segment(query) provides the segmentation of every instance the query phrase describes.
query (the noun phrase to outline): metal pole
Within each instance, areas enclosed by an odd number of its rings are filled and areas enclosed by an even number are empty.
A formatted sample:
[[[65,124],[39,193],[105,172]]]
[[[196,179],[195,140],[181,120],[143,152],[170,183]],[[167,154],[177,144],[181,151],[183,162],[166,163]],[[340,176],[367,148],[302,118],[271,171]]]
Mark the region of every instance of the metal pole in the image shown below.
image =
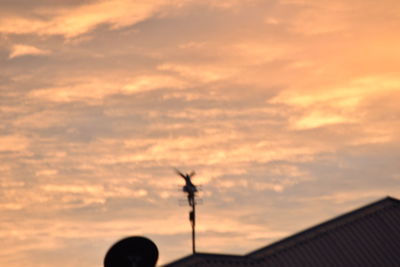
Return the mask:
[[[194,255],[196,253],[195,244],[195,221],[196,217],[195,210],[195,201],[193,201],[192,210],[193,217],[192,224],[192,249]]]
[[[182,188],[183,192],[187,193],[188,203],[191,208],[192,208],[190,212],[189,213],[189,219],[191,223],[192,229],[192,251],[194,255],[196,253],[195,240],[195,209],[196,203],[195,198],[197,190],[196,186],[192,183],[191,178],[195,173],[196,172],[192,172],[189,174],[184,174],[177,170],[176,169],[176,173],[180,175],[185,180],[185,184]]]

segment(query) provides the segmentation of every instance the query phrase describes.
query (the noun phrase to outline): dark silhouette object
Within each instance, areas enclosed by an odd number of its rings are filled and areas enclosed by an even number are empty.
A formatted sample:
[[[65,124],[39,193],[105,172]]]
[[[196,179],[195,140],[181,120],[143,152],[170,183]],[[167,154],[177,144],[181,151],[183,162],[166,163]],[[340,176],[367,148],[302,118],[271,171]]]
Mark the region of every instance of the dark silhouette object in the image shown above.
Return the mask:
[[[133,237],[129,237],[121,240],[114,244],[108,251],[105,257],[104,262],[104,267],[154,267],[158,259],[158,250],[156,245],[150,240],[144,237],[137,236]]]
[[[196,253],[195,244],[195,222],[196,216],[195,209],[196,203],[197,205],[195,198],[198,191],[196,186],[192,183],[191,179],[195,174],[194,170],[189,174],[184,174],[178,170],[176,169],[175,168],[175,172],[179,175],[185,180],[185,184],[182,189],[183,192],[187,193],[188,202],[189,206],[193,209],[189,212],[189,219],[191,223],[192,231],[192,251],[194,255]]]
[[[193,171],[189,174],[184,174],[179,171],[180,170],[175,170],[177,174],[181,176],[185,181],[185,184],[182,189],[183,191],[184,192],[188,194],[188,202],[191,207],[194,203],[194,200],[196,192],[198,191],[196,186],[192,183],[191,179],[195,174],[195,172]]]
[[[400,200],[391,197],[387,197],[334,218],[256,250],[244,255],[200,253],[193,254],[163,266],[164,267],[186,267],[190,266],[213,267],[251,267],[260,267],[264,266],[271,267],[297,267],[301,266],[312,267],[323,267],[327,266],[334,267],[353,267],[400,266]]]

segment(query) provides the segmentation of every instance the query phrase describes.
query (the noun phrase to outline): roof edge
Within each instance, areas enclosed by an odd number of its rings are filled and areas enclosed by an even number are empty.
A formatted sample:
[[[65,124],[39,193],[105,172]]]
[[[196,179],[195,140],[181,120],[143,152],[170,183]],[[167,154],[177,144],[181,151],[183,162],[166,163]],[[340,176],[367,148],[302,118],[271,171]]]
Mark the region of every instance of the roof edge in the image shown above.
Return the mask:
[[[337,227],[340,225],[343,225],[369,214],[376,212],[385,208],[389,206],[396,205],[400,205],[400,200],[390,196],[387,196],[383,198],[345,213],[306,229],[284,238],[273,243],[246,254],[244,256],[253,257],[257,257],[257,254],[264,254],[266,250],[272,250],[267,254],[273,253],[277,250],[283,249],[291,246],[293,242],[298,242],[298,239],[306,239],[311,238],[310,234],[314,232],[313,236]]]
[[[279,250],[287,248],[300,240],[298,239],[308,239],[321,233],[348,223],[372,213],[377,212],[389,206],[400,205],[400,200],[390,196],[387,196],[383,198],[345,213],[306,229],[289,236],[246,254],[242,255],[199,252],[187,255],[182,258],[170,262],[161,266],[165,267],[174,266],[179,263],[193,263],[208,259],[215,257],[229,259],[249,259],[257,260],[257,254],[262,254],[266,253],[271,254]],[[265,252],[265,250],[270,250],[269,252]]]
[[[218,257],[219,259],[223,258],[236,259],[244,259],[248,257],[244,255],[230,254],[211,253],[201,252],[196,252],[196,253],[185,256],[184,257],[174,261],[172,261],[166,264],[162,265],[163,267],[172,266],[178,263],[184,262],[185,261],[189,261],[199,259],[203,260],[205,258],[209,258]]]

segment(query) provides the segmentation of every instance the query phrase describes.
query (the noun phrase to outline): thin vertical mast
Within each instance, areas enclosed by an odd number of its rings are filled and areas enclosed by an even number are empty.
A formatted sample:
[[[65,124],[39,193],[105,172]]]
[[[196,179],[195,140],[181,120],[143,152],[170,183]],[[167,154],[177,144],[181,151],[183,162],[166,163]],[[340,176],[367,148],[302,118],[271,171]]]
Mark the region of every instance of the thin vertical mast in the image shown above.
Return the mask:
[[[197,191],[198,191],[196,186],[192,183],[191,179],[195,174],[195,172],[191,172],[190,174],[184,174],[177,170],[175,170],[177,174],[181,176],[185,180],[185,184],[182,189],[183,192],[187,193],[188,204],[192,209],[189,213],[189,219],[191,224],[192,230],[192,251],[194,255],[196,253],[195,238],[196,237],[195,232],[195,225],[196,215],[195,213],[196,199],[195,199]]]
[[[195,207],[196,203],[194,198],[192,204],[192,211],[191,211],[189,216],[190,218],[192,229],[192,251],[194,255],[196,253],[195,238],[195,222],[196,218]]]

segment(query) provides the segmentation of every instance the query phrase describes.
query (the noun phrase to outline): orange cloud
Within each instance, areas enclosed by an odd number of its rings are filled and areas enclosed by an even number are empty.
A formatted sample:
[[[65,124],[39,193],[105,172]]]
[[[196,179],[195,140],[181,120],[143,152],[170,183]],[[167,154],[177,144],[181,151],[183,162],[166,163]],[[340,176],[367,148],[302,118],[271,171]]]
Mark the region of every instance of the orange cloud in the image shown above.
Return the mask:
[[[171,71],[177,73],[182,77],[191,80],[202,83],[206,83],[213,82],[221,80],[226,79],[234,75],[236,71],[235,67],[219,66],[207,65],[181,64],[165,63],[157,67],[160,70],[167,71]]]
[[[30,55],[45,55],[50,53],[50,51],[37,48],[33,46],[25,45],[14,45],[12,48],[12,50],[9,56],[10,59],[23,56]]]
[[[109,24],[113,27],[118,28],[134,24],[143,20],[154,14],[158,9],[166,3],[160,0],[144,1],[112,0],[101,0],[68,9],[66,8],[50,9],[42,8],[33,12],[47,19],[39,19],[27,18],[16,15],[3,16],[0,20],[0,32],[15,34],[24,34],[31,33],[43,35],[47,35],[56,34],[63,35],[68,38],[77,36],[91,30],[99,24]]]
[[[26,151],[30,143],[28,138],[25,137],[20,135],[7,135],[5,136],[0,136],[0,151],[12,151],[16,152],[21,151]]]
[[[44,100],[58,102],[69,102],[78,101],[95,102],[113,94],[134,94],[154,90],[166,88],[181,89],[185,88],[188,84],[184,81],[173,76],[152,74],[150,75],[142,75],[131,78],[125,78],[120,81],[114,77],[121,75],[117,74],[114,76],[107,74],[107,76],[99,78],[97,77],[84,77],[57,81],[61,86],[51,88],[39,89],[34,90],[29,93],[29,97]]]
[[[168,9],[177,8],[194,1],[188,0],[174,0],[170,1],[158,0],[142,0],[138,1],[122,0],[98,0],[93,2],[75,7],[67,8],[58,7],[46,8],[42,7],[33,10],[32,13],[42,18],[37,18],[25,17],[18,14],[9,14],[0,18],[0,32],[8,34],[28,34],[51,35],[62,35],[68,38],[72,38],[90,31],[100,24],[108,24],[115,29],[128,26],[133,25],[155,15],[161,15],[166,12],[162,12],[163,8]],[[212,1],[206,4],[221,8],[231,8],[238,5],[240,1],[234,0],[227,0],[216,3]]]

